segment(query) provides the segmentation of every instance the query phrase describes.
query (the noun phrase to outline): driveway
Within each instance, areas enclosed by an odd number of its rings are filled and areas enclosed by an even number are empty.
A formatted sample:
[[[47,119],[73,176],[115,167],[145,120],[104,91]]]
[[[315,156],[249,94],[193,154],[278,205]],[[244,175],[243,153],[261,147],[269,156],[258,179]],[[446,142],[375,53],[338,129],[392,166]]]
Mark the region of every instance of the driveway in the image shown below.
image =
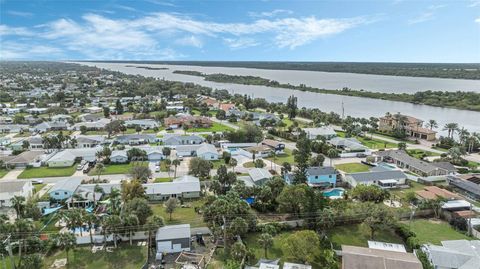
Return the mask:
[[[7,173],[2,179],[3,180],[13,180],[17,179],[19,175],[23,172],[24,169],[22,168],[15,168]]]

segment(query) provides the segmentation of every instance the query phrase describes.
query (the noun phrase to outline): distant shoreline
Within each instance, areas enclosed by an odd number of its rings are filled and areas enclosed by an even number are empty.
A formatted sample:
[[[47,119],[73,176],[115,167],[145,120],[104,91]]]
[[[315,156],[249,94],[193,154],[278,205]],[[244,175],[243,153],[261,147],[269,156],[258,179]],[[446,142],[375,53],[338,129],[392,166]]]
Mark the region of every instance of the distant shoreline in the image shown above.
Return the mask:
[[[343,73],[363,74],[408,77],[444,78],[451,79],[480,80],[480,63],[403,63],[347,62],[267,62],[245,61],[84,61],[88,62],[114,63],[137,64],[153,64],[176,65],[211,67],[226,67],[247,68],[277,70],[316,71],[320,72]]]

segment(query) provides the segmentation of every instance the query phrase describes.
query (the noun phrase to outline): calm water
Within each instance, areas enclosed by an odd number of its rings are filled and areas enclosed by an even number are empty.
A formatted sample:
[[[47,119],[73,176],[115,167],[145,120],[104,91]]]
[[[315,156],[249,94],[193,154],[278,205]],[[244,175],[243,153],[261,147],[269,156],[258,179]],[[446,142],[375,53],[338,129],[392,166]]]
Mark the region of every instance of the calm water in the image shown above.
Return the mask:
[[[362,80],[373,85],[376,80],[384,81],[389,80],[389,88],[401,88],[405,80],[411,84],[421,85],[416,81],[423,81],[426,87],[427,81],[433,81],[428,87],[439,86],[438,88],[432,88],[432,90],[446,90],[442,85],[457,82],[459,86],[464,82],[473,82],[472,87],[476,85],[480,93],[479,81],[426,78],[399,77],[353,74],[346,74],[304,71],[264,70],[240,68],[230,68],[160,65],[143,65],[154,67],[168,67],[168,70],[150,70],[125,66],[131,64],[115,63],[81,63],[130,74],[136,74],[170,80],[195,83],[212,88],[228,90],[232,93],[247,94],[254,97],[263,98],[270,102],[286,102],[288,96],[294,94],[298,99],[299,107],[316,108],[328,112],[332,111],[341,114],[341,104],[344,103],[345,115],[360,117],[382,116],[387,112],[399,112],[425,120],[434,119],[442,126],[450,122],[457,122],[461,126],[471,131],[480,132],[480,112],[442,108],[423,105],[416,105],[408,103],[365,98],[297,91],[286,89],[261,86],[245,85],[204,81],[202,77],[191,76],[171,73],[175,70],[194,70],[209,73],[221,73],[243,75],[256,75],[277,80],[284,83],[289,82],[293,84],[307,83],[300,81],[300,77],[304,77],[308,80],[313,78],[312,73],[320,77],[333,75],[327,79],[332,82],[334,77],[343,76],[352,79],[347,81],[358,81]],[[277,75],[285,73],[284,81],[276,78],[265,76],[263,72]],[[298,79],[297,83],[288,79]],[[320,79],[315,83],[321,83]]]

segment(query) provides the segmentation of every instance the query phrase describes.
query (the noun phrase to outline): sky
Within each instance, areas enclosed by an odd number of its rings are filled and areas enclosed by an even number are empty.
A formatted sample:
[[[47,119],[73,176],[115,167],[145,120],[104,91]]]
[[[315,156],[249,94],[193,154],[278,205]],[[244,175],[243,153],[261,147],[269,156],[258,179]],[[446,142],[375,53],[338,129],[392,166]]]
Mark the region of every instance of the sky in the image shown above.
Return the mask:
[[[314,1],[296,0],[287,1],[275,0],[225,0],[221,1],[207,0],[201,1],[144,0],[0,0],[0,60],[157,60],[276,61],[332,61],[355,62],[431,62],[480,63],[480,0],[429,1],[425,0],[377,0],[373,1],[349,0]]]

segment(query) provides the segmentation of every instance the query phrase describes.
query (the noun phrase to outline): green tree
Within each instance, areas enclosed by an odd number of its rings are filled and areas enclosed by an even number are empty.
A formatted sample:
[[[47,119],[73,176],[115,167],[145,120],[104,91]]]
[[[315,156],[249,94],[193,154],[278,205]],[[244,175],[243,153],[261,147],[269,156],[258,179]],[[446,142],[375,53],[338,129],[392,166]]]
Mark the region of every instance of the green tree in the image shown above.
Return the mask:
[[[360,184],[350,191],[350,194],[352,198],[357,199],[363,202],[371,202],[380,203],[389,198],[390,196],[390,192],[377,186],[378,185],[368,185]]]
[[[282,249],[286,259],[302,263],[315,264],[318,260],[320,245],[320,239],[318,235],[313,231],[309,230],[295,232],[288,236],[284,242]]]
[[[372,204],[367,212],[368,215],[363,222],[370,230],[370,238],[373,240],[376,231],[385,229],[393,227],[396,221],[394,216],[392,212],[387,208],[382,205],[378,205]]]
[[[169,213],[169,219],[171,222],[172,218],[172,215],[177,207],[178,205],[178,200],[176,198],[172,197],[170,197],[165,203],[165,210],[168,215]]]
[[[116,113],[116,114],[120,115],[124,113],[124,108],[119,99],[117,99],[115,107]]]
[[[307,183],[307,177],[306,173],[309,165],[309,161],[311,157],[311,142],[308,138],[305,132],[302,131],[297,140],[296,145],[296,149],[293,151],[294,159],[297,165],[297,168],[294,174],[294,183],[296,184]]]
[[[258,244],[264,249],[264,252],[265,258],[268,258],[268,249],[272,247],[274,242],[272,235],[268,233],[263,233],[259,236],[258,240]]]
[[[229,225],[229,227],[228,232],[234,236],[243,236],[248,230],[248,224],[244,219],[240,217],[236,217]]]
[[[207,178],[210,174],[210,170],[211,170],[213,166],[211,162],[207,160],[205,160],[201,158],[195,157],[196,158],[192,158],[189,164],[189,174],[202,178]]]
[[[140,181],[136,179],[134,179],[130,181],[122,181],[121,186],[121,190],[122,200],[125,202],[132,200],[136,198],[146,198],[145,189]]]
[[[12,205],[12,206],[15,210],[17,218],[19,219],[23,217],[25,206],[25,201],[26,201],[25,197],[21,196],[15,196],[10,200]]]
[[[96,164],[95,167],[94,171],[98,178],[97,178],[99,182],[101,174],[104,172],[105,168],[104,164],[99,162],[99,163]]]
[[[401,142],[397,144],[399,145],[397,146],[399,150],[406,150],[407,148],[407,144],[405,142]]]
[[[241,241],[236,241],[232,246],[230,250],[230,254],[233,259],[238,262],[241,262],[244,258],[247,252],[247,250],[245,246]]]
[[[121,218],[117,215],[110,215],[106,217],[105,217],[103,221],[104,237],[106,243],[106,238],[107,234],[113,235],[112,236],[112,237],[115,248],[117,247],[117,238],[122,229],[122,222]]]
[[[148,180],[152,175],[152,173],[148,166],[143,163],[139,163],[134,165],[130,168],[129,173],[132,178],[132,179],[140,181],[144,183],[146,183]]]
[[[236,167],[238,163],[236,159],[234,158],[230,158],[229,162],[228,163],[230,167],[231,167],[233,172],[235,172],[235,167]]]
[[[129,237],[129,242],[131,246],[132,244],[132,234],[136,229],[137,231],[137,226],[139,225],[139,221],[137,216],[131,213],[122,217],[122,223],[124,227],[125,232],[128,233]]]
[[[286,106],[287,108],[287,112],[289,119],[293,120],[296,116],[297,112],[297,97],[296,97],[293,95],[288,98]]]
[[[181,164],[181,161],[178,159],[174,159],[173,161],[172,159],[172,164],[174,167],[174,178],[176,178],[177,171],[177,167]]]
[[[109,118],[110,116],[110,108],[108,106],[104,106],[106,107],[103,107],[103,114],[105,118]]]
[[[153,213],[151,208],[148,204],[147,200],[142,198],[135,198],[125,203],[124,208],[124,212],[127,214],[135,214],[138,218],[140,225],[144,225],[146,222],[149,216],[151,216]]]
[[[74,234],[70,233],[57,233],[52,236],[52,240],[57,247],[66,252],[67,266],[69,263],[69,252],[70,250],[74,250],[76,247],[76,238]]]

